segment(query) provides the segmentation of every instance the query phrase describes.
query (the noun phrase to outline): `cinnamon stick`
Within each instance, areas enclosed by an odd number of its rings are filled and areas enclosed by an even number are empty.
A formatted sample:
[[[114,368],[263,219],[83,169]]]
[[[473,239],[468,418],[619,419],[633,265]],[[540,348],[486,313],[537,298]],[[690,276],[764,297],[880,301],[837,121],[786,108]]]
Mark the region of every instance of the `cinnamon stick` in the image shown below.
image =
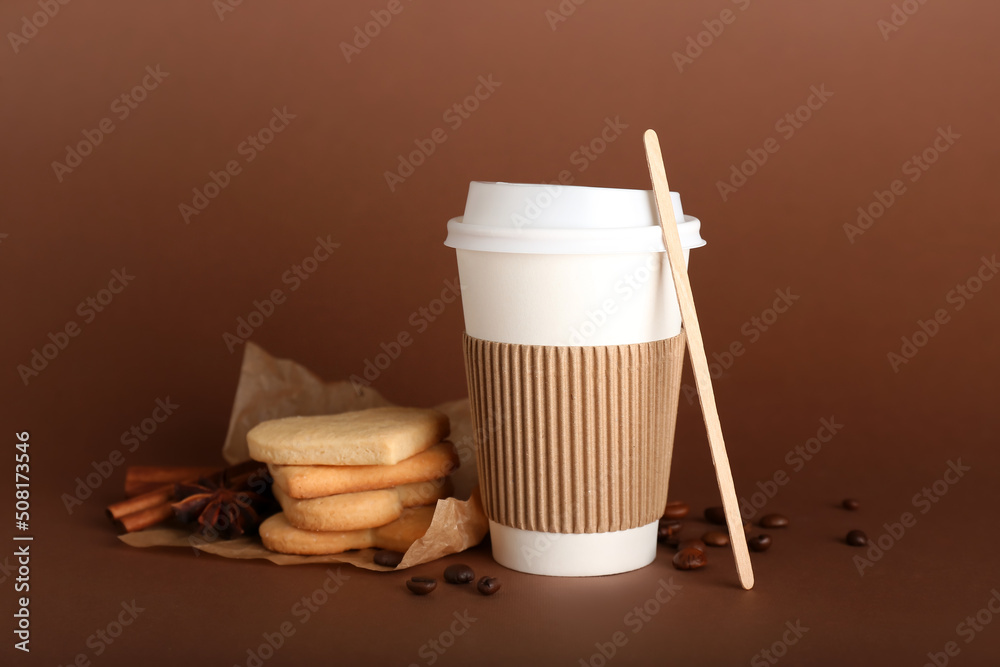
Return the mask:
[[[133,532],[147,528],[166,520],[172,516],[173,511],[169,500],[164,503],[134,512],[120,517],[114,521],[124,532]]]
[[[112,520],[117,520],[124,516],[163,505],[164,503],[169,504],[173,497],[173,484],[162,486],[154,490],[108,506],[107,513]]]
[[[194,482],[203,478],[218,484],[226,474],[232,482],[242,481],[254,474],[267,474],[266,464],[251,460],[226,468],[208,468],[209,474],[204,474],[205,468],[191,467],[187,468],[192,474],[186,478],[158,486],[151,490],[111,505],[106,510],[110,519],[126,532],[132,532],[146,528],[166,520],[173,515],[172,503],[175,498],[174,489],[176,483]],[[148,466],[162,470],[170,466]]]
[[[253,460],[248,460],[241,463],[221,469],[217,469],[210,475],[204,476],[209,482],[219,483],[225,474],[230,481],[243,480],[256,473],[269,475],[266,465],[268,464]],[[196,481],[193,479],[185,481]]]
[[[125,494],[129,497],[140,495],[166,485],[198,478],[202,476],[209,475],[219,470],[217,467],[193,466],[167,466],[137,465],[127,467],[125,477]]]

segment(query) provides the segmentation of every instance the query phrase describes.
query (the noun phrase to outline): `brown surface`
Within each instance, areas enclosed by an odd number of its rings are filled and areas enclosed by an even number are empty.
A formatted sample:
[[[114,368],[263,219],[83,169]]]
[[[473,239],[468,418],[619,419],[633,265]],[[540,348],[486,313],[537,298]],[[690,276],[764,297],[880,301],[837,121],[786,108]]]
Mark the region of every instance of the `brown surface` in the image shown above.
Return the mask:
[[[436,664],[578,664],[623,626],[623,617],[670,575],[685,588],[613,658],[612,664],[746,664],[797,619],[811,629],[783,660],[786,664],[922,664],[949,641],[959,642],[953,665],[992,664],[1000,657],[1000,625],[993,622],[967,644],[955,626],[984,607],[998,581],[994,510],[998,500],[997,388],[1000,281],[991,281],[959,311],[946,295],[997,251],[997,4],[983,1],[928,2],[886,41],[875,23],[891,14],[891,2],[804,3],[784,0],[764,3],[586,3],[552,31],[544,14],[558,3],[411,3],[348,65],[338,46],[384,2],[242,4],[220,21],[210,3],[69,3],[20,50],[0,55],[5,92],[0,254],[4,368],[0,416],[6,437],[25,428],[33,434],[32,664],[67,664],[81,651],[101,665],[165,662],[198,656],[200,664],[246,664],[247,649],[288,619],[297,631],[266,665],[342,660],[344,664],[429,664],[418,649],[446,629],[453,612],[468,609],[478,620]],[[356,572],[308,624],[300,625],[290,608],[322,583],[325,569],[227,561],[175,551],[146,552],[119,545],[101,511],[122,489],[122,468],[69,516],[59,497],[118,448],[127,463],[196,464],[217,459],[241,360],[222,340],[258,301],[280,287],[288,298],[253,334],[253,341],[338,379],[357,373],[403,331],[413,340],[372,384],[396,403],[429,405],[465,394],[459,307],[449,306],[432,323],[420,314],[456,277],[453,252],[442,246],[445,220],[462,212],[468,180],[550,181],[568,169],[580,185],[648,187],[640,137],[646,126],[659,130],[671,180],[710,243],[693,258],[691,273],[710,358],[740,340],[746,348],[715,385],[740,496],[781,469],[790,479],[766,508],[793,518],[769,552],[754,556],[758,588],[744,594],[723,551],[698,573],[674,573],[665,556],[639,573],[589,580],[549,580],[503,572],[504,589],[490,600],[448,587],[420,599],[403,591],[402,576]],[[717,500],[698,412],[682,395],[671,495],[702,507]],[[865,234],[849,244],[842,226],[902,174],[903,163],[951,125],[961,137]],[[187,226],[177,208],[237,154],[238,144],[285,106],[296,118]],[[861,578],[840,538],[854,526],[876,537],[906,510],[918,523]],[[446,142],[392,194],[382,173],[436,127],[448,128]],[[57,183],[50,164],[108,115],[116,128],[74,172]],[[83,330],[27,387],[15,369],[71,319]],[[737,19],[681,74],[670,56],[729,5]],[[715,184],[770,137],[778,138],[779,151],[724,203]],[[951,320],[896,374],[885,357],[940,308]],[[75,309],[124,266],[136,279],[90,324]],[[925,515],[910,500],[957,459],[973,468]],[[86,640],[133,598],[146,611],[97,657]],[[835,94],[792,138],[782,139],[774,124],[822,85]],[[442,113],[490,75],[502,85],[455,131],[442,121]],[[341,246],[298,291],[281,278],[325,236]],[[832,416],[845,428],[797,473],[784,458]],[[171,74],[123,121],[109,107],[157,64]],[[180,407],[131,453],[118,439],[168,397]],[[581,173],[574,152],[617,116],[629,128]],[[740,330],[787,288],[801,298],[755,341]],[[38,5],[22,0],[0,6],[0,28],[12,32]],[[0,615],[12,623],[11,573],[4,571]],[[482,549],[464,558],[480,572],[497,571]],[[864,501],[857,515],[835,508],[844,495]],[[1,660],[17,659],[7,627]]]

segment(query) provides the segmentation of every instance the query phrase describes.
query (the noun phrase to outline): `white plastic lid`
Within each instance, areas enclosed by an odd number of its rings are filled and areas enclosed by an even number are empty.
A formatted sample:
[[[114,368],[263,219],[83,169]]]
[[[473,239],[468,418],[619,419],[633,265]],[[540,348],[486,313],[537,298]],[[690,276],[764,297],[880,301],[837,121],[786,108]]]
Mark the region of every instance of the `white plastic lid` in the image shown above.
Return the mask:
[[[652,191],[555,185],[471,182],[464,216],[449,220],[445,245],[457,249],[493,252],[532,254],[601,254],[665,252]],[[683,214],[679,194],[671,192],[682,248],[689,249],[706,245],[700,234],[700,220]]]

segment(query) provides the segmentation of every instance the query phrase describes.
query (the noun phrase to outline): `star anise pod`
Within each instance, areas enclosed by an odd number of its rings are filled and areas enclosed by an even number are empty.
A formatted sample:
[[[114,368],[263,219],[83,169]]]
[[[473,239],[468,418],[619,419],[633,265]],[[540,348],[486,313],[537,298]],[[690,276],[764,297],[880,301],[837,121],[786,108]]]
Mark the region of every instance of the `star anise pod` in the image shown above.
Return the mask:
[[[180,483],[175,485],[174,496],[176,500],[171,506],[177,519],[183,523],[197,522],[197,532],[205,537],[230,539],[255,532],[260,523],[274,503],[270,490],[271,480],[266,468],[256,464],[246,473],[247,465],[228,468],[220,474],[201,478],[195,483]]]

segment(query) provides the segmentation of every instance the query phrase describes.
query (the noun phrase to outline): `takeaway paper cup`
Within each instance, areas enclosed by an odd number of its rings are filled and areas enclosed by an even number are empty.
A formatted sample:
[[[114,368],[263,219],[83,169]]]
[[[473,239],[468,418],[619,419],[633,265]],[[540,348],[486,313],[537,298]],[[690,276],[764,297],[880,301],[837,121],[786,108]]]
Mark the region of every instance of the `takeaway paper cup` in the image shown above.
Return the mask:
[[[562,576],[608,575],[643,567],[655,558],[657,521],[665,503],[684,347],[678,306],[650,191],[520,184],[472,182],[464,216],[449,221],[446,245],[456,249],[464,307],[466,369],[477,441],[480,487],[491,526],[494,559],[506,567],[532,573]],[[683,215],[678,194],[672,195],[686,262],[690,248],[702,246],[699,220]]]

